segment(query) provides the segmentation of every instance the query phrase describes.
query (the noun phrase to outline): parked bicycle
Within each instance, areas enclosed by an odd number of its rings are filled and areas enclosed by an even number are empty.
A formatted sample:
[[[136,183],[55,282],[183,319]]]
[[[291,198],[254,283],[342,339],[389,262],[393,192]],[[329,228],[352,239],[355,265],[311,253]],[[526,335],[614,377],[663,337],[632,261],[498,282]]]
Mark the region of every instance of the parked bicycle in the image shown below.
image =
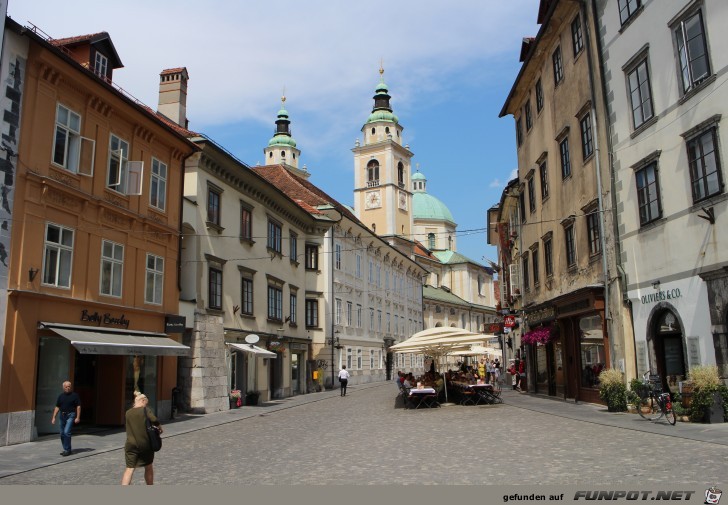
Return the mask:
[[[639,401],[636,407],[639,415],[645,419],[652,421],[658,420],[664,416],[671,425],[675,425],[677,421],[677,417],[672,406],[672,400],[669,392],[663,392],[661,380],[659,375],[654,375],[647,371],[643,376],[643,385],[641,389],[636,392],[639,397]]]

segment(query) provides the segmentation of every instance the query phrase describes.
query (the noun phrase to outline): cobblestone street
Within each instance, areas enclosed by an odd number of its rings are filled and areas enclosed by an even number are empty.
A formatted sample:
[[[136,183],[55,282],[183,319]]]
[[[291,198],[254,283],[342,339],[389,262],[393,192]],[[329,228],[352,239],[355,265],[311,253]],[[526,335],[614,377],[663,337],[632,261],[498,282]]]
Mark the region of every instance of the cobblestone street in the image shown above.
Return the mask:
[[[183,423],[171,423],[155,463],[155,484],[412,484],[425,482],[433,484],[606,484],[649,484],[692,482],[709,486],[723,481],[728,463],[728,424],[710,425],[651,423],[631,414],[610,414],[602,407],[584,404],[576,405],[504,391],[505,404],[489,406],[449,406],[438,409],[403,410],[394,408],[395,388],[391,383],[351,387],[346,398],[333,391],[308,395],[307,402],[273,411],[259,406],[253,416],[177,433],[172,429]],[[124,467],[123,434],[116,432],[117,447],[101,452],[93,447],[105,437],[101,435],[74,436],[74,448],[81,454],[65,459],[58,456],[60,444],[56,439],[0,449],[0,460],[45,447],[46,454],[31,455],[51,465],[0,478],[0,484],[118,484]],[[134,484],[143,484],[142,470],[136,472]]]

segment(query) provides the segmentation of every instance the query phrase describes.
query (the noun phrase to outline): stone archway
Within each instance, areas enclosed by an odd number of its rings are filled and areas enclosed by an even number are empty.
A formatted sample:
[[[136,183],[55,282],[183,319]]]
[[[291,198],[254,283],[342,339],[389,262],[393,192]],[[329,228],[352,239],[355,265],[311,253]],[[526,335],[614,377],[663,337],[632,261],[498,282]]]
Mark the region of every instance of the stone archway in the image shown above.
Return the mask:
[[[664,387],[668,387],[668,383],[674,383],[669,387],[673,388],[675,382],[686,378],[688,369],[686,340],[684,330],[685,326],[679,313],[672,304],[665,302],[660,302],[652,309],[648,318],[647,335],[648,361],[651,374],[659,374]]]

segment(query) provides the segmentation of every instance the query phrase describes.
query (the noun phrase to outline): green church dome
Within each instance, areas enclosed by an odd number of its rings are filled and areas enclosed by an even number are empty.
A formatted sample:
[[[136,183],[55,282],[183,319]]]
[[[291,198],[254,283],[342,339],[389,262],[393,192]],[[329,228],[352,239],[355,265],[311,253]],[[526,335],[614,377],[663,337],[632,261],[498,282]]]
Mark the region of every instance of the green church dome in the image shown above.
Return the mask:
[[[441,201],[435,197],[424,192],[416,192],[412,194],[413,200],[412,209],[413,219],[420,219],[446,221],[455,224],[454,218],[446,205]],[[413,180],[417,174],[412,176]],[[424,179],[423,175],[420,179]]]
[[[418,180],[426,180],[426,178],[423,173],[419,172],[414,173],[411,178],[413,181]]]
[[[268,146],[283,146],[296,147],[296,142],[291,136],[285,135],[276,135],[269,141]]]
[[[372,112],[367,120],[367,123],[371,123],[381,121],[385,121],[389,122],[398,123],[398,117],[390,111],[384,110],[379,110]]]

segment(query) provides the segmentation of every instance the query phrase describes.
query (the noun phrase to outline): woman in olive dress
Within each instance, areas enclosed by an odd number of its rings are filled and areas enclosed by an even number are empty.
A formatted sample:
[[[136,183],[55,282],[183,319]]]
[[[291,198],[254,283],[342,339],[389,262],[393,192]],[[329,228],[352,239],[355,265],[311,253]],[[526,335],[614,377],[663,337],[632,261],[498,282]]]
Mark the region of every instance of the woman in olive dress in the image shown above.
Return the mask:
[[[145,408],[153,425],[162,433],[162,428],[156,416],[147,408],[148,398],[142,392],[134,391],[135,399],[133,407],[127,411],[125,416],[127,439],[125,445],[125,453],[126,467],[122,479],[122,485],[130,485],[135,468],[144,466],[144,478],[147,485],[152,485],[154,476],[153,466],[154,454],[151,448],[146,430],[146,419]]]

